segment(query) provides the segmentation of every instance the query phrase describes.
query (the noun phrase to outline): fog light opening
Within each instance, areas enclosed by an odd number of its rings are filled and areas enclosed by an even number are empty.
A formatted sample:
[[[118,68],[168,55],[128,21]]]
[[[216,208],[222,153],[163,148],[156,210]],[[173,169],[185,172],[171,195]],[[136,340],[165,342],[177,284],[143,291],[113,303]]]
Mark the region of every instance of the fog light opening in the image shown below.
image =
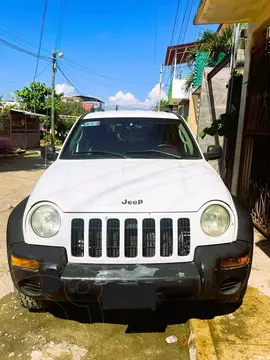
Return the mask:
[[[223,282],[220,288],[220,293],[223,295],[231,295],[236,293],[238,292],[242,284],[240,280],[239,282],[239,279],[234,279],[230,278],[232,279],[228,279]]]
[[[21,258],[17,257],[13,255],[11,255],[11,261],[12,265],[18,267],[26,269],[37,270],[40,268],[40,263],[36,260]]]
[[[223,268],[227,268],[240,267],[246,265],[249,261],[250,258],[249,255],[247,255],[243,257],[234,258],[230,258],[224,259],[220,261],[220,267]]]

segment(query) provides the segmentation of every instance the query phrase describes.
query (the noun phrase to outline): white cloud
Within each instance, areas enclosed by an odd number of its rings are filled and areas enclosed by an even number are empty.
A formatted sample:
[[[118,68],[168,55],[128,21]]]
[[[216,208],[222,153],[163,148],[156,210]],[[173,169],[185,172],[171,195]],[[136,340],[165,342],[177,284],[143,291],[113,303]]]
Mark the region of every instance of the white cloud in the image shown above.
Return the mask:
[[[140,100],[136,98],[136,96],[128,92],[129,93],[124,93],[123,91],[119,91],[113,96],[109,96],[108,98],[107,105],[106,103],[107,108],[118,105],[122,109],[131,109],[129,108],[138,109],[150,109],[158,103],[159,97],[159,84],[156,84],[153,89],[149,92],[147,97],[145,100],[141,101]],[[167,96],[163,90],[164,86],[162,84],[161,99],[166,101],[167,97]]]
[[[76,94],[74,93],[75,89],[73,86],[66,84],[68,83],[64,83],[62,84],[57,84],[55,87],[56,93],[61,94],[59,93],[64,93],[65,96],[72,95]]]

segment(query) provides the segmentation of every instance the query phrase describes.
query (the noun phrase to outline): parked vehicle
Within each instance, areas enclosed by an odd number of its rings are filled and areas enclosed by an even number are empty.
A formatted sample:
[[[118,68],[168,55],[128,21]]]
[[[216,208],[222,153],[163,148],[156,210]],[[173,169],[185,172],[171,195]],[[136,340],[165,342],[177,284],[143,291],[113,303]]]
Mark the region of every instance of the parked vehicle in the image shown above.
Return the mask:
[[[249,212],[233,198],[217,173],[208,161],[222,158],[222,148],[213,144],[204,155],[183,118],[171,112],[117,111],[90,113],[78,119],[72,128],[59,154],[50,146],[42,149],[42,156],[54,161],[38,181],[32,193],[13,210],[9,218],[7,230],[7,248],[10,270],[13,282],[21,298],[22,305],[32,309],[44,308],[52,301],[88,301],[93,298],[101,302],[104,309],[149,308],[154,309],[162,300],[191,299],[201,301],[209,300],[226,303],[240,304],[245,294],[252,262],[253,244],[253,229]]]

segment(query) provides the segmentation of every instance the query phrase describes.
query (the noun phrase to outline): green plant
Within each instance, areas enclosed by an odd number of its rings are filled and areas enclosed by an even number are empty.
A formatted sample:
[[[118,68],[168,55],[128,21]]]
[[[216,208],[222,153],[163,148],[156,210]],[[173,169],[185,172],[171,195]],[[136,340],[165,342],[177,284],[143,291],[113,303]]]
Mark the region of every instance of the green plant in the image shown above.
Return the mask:
[[[201,32],[198,37],[196,45],[192,48],[188,56],[187,61],[188,65],[191,70],[190,74],[187,76],[186,91],[190,88],[194,81],[196,77],[196,59],[198,54],[202,53],[206,54],[207,60],[205,66],[208,66],[212,67],[219,63],[226,54],[230,53],[232,47],[233,31],[231,27],[226,28],[220,33],[207,29]]]
[[[165,109],[169,106],[169,102],[166,100],[161,100],[160,105],[160,109],[161,111]],[[153,109],[153,110],[158,111],[158,104],[156,104]]]
[[[75,116],[79,116],[84,115],[88,113],[89,112],[85,110],[80,102],[76,102],[70,101],[67,102],[61,101],[59,107],[59,113],[62,115]]]
[[[184,90],[187,92],[188,92],[191,86],[192,86],[195,79],[195,75],[196,76],[194,69],[192,72],[190,72],[188,76],[187,75],[185,79],[186,83],[185,81],[185,86]]]
[[[10,111],[14,108],[15,108],[15,105],[10,105],[6,106],[1,109],[0,110],[0,115],[3,117],[7,117],[10,115]]]
[[[203,131],[201,131],[199,135],[202,139],[207,135],[214,136],[216,135],[228,137],[236,134],[237,128],[237,120],[238,112],[239,111],[235,110],[230,114],[226,113],[222,114],[219,119],[215,120],[210,127],[206,127]]]

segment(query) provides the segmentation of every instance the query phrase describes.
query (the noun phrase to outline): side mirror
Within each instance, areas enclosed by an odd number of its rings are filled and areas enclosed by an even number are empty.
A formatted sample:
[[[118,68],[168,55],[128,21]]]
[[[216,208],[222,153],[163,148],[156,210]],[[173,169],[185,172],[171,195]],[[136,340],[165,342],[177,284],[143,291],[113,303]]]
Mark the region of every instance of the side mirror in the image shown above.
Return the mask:
[[[44,159],[48,159],[46,160],[52,161],[56,160],[56,159],[58,155],[55,151],[55,147],[51,145],[47,145],[49,146],[45,146],[41,147],[41,157]]]
[[[223,155],[223,151],[221,146],[219,145],[210,145],[209,147],[208,145],[207,152],[203,154],[205,155],[204,156],[207,161],[212,160],[214,160],[221,159]]]

